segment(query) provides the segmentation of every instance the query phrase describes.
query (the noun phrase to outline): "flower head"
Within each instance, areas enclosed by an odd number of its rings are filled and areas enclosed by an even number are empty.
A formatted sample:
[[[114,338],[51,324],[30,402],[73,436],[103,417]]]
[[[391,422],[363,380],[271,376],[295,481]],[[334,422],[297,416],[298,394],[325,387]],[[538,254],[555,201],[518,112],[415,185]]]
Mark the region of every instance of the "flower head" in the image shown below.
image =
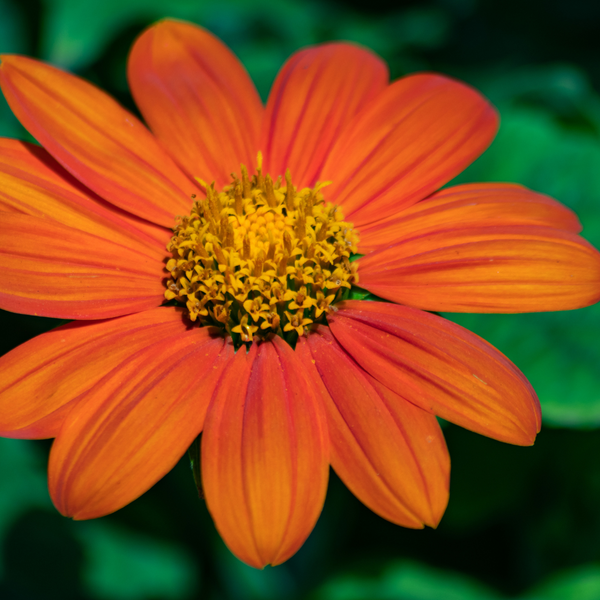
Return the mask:
[[[338,206],[324,201],[320,184],[301,190],[295,188],[287,170],[284,186],[280,178],[275,181],[262,173],[262,156],[259,152],[257,173],[251,179],[244,165],[241,169],[241,180],[234,175],[232,183],[219,192],[202,181],[207,196],[195,201],[190,215],[181,218],[174,230],[174,236],[166,248],[173,254],[166,266],[170,276],[165,293],[166,300],[176,300],[187,306],[189,319],[208,325],[222,325],[237,343],[252,342],[255,333],[261,337],[293,331],[302,336],[306,326],[323,320],[323,312],[331,310],[329,303],[317,308],[317,302],[324,290],[338,300],[358,281],[357,264],[350,264],[350,258],[357,253],[358,238],[351,223],[346,223]]]
[[[314,526],[323,505],[330,464],[359,499],[384,518],[407,527],[437,526],[448,502],[449,456],[435,415],[503,442],[531,445],[541,425],[539,402],[525,377],[506,357],[475,335],[429,311],[513,312],[573,309],[600,299],[600,254],[579,236],[578,218],[555,200],[513,184],[473,184],[440,189],[486,149],[499,124],[494,108],[471,87],[436,74],[416,74],[389,84],[385,64],[369,51],[343,42],[308,48],[293,55],[280,71],[265,108],[241,64],[215,37],[194,25],[166,20],[151,27],[138,38],[129,57],[128,76],[133,96],[149,128],[94,86],[43,63],[20,56],[1,56],[0,86],[14,113],[42,146],[0,139],[0,266],[0,307],[9,311],[75,320],[19,346],[0,360],[0,434],[11,437],[56,438],[50,455],[49,488],[58,511],[80,520],[108,514],[134,500],[171,469],[201,432],[202,483],[209,511],[230,550],[254,567],[281,563],[297,551]],[[362,292],[383,301],[358,300]]]

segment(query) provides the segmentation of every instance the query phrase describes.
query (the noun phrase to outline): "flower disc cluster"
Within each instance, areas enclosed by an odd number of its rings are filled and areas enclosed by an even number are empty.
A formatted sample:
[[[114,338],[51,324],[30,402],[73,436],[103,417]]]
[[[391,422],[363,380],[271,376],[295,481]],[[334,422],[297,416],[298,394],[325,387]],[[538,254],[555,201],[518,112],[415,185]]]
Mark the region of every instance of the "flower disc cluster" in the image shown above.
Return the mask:
[[[257,173],[250,178],[245,167],[241,168],[241,179],[234,175],[232,183],[219,191],[201,181],[206,190],[206,198],[195,201],[190,216],[180,217],[167,248],[173,257],[166,263],[171,278],[167,281],[166,299],[186,303],[191,321],[224,327],[237,341],[251,342],[254,336],[275,333],[284,336],[290,331],[302,335],[306,326],[322,320],[332,307],[358,279],[356,263],[350,263],[350,256],[357,252],[358,236],[351,223],[345,222],[339,206],[325,202],[321,190],[326,183],[299,190],[293,185],[288,170],[284,181],[262,174],[262,160],[259,154]]]
[[[514,184],[480,183],[445,186],[489,146],[498,128],[498,113],[480,93],[456,80],[432,73],[410,75],[390,83],[386,63],[366,49],[343,41],[303,48],[283,64],[265,106],[242,64],[216,37],[193,24],[165,19],[148,28],[134,43],[126,70],[134,98],[148,126],[93,85],[42,62],[16,55],[0,55],[0,88],[12,110],[40,145],[0,138],[0,310],[74,321],[42,334],[0,358],[0,436],[54,440],[49,458],[49,490],[59,512],[79,520],[112,514],[151,488],[194,446],[207,507],[228,548],[243,561],[257,568],[283,563],[301,547],[315,525],[324,504],[330,468],[365,505],[388,521],[410,528],[437,527],[449,499],[450,458],[437,417],[508,444],[531,445],[541,425],[541,406],[529,381],[509,359],[478,336],[432,312],[516,313],[576,309],[600,301],[600,253],[579,234],[582,225],[572,211],[549,197]],[[261,147],[266,155],[264,174],[259,153],[256,171],[226,179],[231,170],[251,161]],[[358,268],[365,299],[350,299]],[[194,185],[195,173],[210,173],[216,183]]]

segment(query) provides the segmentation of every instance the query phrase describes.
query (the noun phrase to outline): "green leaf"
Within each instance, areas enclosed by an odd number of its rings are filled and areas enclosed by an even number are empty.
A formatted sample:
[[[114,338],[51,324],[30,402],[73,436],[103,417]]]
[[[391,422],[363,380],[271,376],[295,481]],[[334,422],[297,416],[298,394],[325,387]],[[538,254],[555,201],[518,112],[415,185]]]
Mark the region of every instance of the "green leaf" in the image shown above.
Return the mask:
[[[359,288],[353,285],[348,295],[348,300],[361,300],[370,299],[371,294],[366,290]]]
[[[398,561],[387,565],[381,573],[375,576],[365,575],[345,574],[332,577],[311,597],[315,600],[396,600],[500,600],[508,597],[483,585],[474,579],[456,572],[437,569],[412,561]],[[524,595],[510,596],[516,600],[597,600],[600,596],[600,565],[591,564],[586,566],[559,572],[528,591]]]
[[[27,440],[5,439],[0,438],[0,457],[1,473],[0,484],[2,492],[0,494],[0,540],[4,538],[5,533],[11,525],[20,516],[31,509],[40,508],[54,511],[47,490],[45,462],[37,451],[35,443]],[[0,562],[0,578],[2,575],[2,562]]]
[[[112,526],[104,521],[74,522],[74,533],[84,545],[86,557],[83,573],[83,579],[90,596],[102,600],[144,600],[148,598],[163,598],[167,600],[187,599],[198,587],[197,577],[198,569],[192,558],[179,546],[150,538]]]
[[[162,0],[92,0],[88,2],[77,0],[45,0],[47,16],[44,25],[42,40],[43,55],[46,60],[69,69],[82,69],[98,59],[110,42],[128,27],[138,26],[168,17],[186,20],[200,24],[222,36],[226,42],[236,42],[234,50],[239,49],[249,38],[254,44],[260,31],[271,28],[279,33],[292,50],[315,41],[310,35],[318,22],[319,5],[291,1],[284,3],[274,0],[256,0],[251,4],[241,0],[222,0],[217,9],[212,3],[200,3],[195,0],[172,0],[167,4]],[[254,60],[254,64],[268,61],[269,70],[281,67],[281,60],[274,64],[270,49],[265,52],[258,49],[258,55],[263,58]],[[259,18],[260,14],[261,30],[255,26]]]
[[[341,575],[329,580],[313,597],[317,600],[397,600],[497,600],[501,597],[488,588],[462,575],[449,571],[443,571],[413,562],[405,561],[392,564],[386,567],[379,577],[349,574]]]
[[[285,563],[275,567],[267,566],[261,570],[256,569],[247,565],[235,557],[225,545],[221,538],[217,538],[214,549],[218,557],[220,569],[217,575],[223,587],[228,593],[223,597],[238,600],[278,600],[286,598],[296,598],[296,584],[290,570],[289,564]]]
[[[597,600],[600,596],[600,565],[594,564],[564,571],[553,576],[551,578],[522,598],[522,600]]]
[[[0,93],[0,137],[4,137],[17,139],[28,140],[30,139],[25,129],[21,125],[10,109],[3,96]]]
[[[0,53],[22,53],[26,52],[26,47],[25,40],[28,36],[26,34],[26,26],[21,15],[15,8],[15,4],[7,0],[0,0]]]
[[[118,0],[93,0],[89,2],[81,2],[77,0],[45,0],[47,16],[42,34],[42,54],[45,59],[54,64],[68,69],[79,69],[88,65],[99,57],[113,37],[135,22],[156,19],[160,16],[162,2],[155,0],[129,0],[125,2]],[[172,3],[175,13],[183,1],[179,0]]]
[[[0,0],[0,54],[19,53],[26,53],[27,49],[24,40],[27,39],[25,24],[20,14],[15,10],[15,5],[7,0]],[[22,139],[27,139],[27,133],[13,114],[1,93],[0,94],[0,137],[6,137]]]

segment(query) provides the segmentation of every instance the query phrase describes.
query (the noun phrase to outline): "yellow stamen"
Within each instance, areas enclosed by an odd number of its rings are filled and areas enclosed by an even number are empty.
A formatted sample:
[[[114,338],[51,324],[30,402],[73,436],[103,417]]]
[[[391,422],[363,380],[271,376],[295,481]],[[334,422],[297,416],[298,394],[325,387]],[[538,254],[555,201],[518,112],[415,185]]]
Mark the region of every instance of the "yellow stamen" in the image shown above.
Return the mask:
[[[166,284],[165,298],[186,304],[191,320],[204,325],[217,325],[238,336],[242,342],[251,342],[256,335],[293,332],[303,336],[307,325],[320,320],[333,309],[332,302],[341,297],[341,291],[358,282],[357,263],[349,263],[349,256],[357,252],[358,236],[351,223],[345,222],[340,208],[325,201],[321,189],[329,183],[317,183],[313,188],[295,189],[289,169],[285,173],[285,183],[280,176],[276,181],[262,171],[263,159],[259,152],[256,172],[251,178],[245,166],[241,166],[241,179],[232,174],[232,183],[219,191],[211,184],[198,180],[206,191],[206,198],[195,199],[190,215],[180,217],[167,248],[172,256],[165,265],[170,277]]]

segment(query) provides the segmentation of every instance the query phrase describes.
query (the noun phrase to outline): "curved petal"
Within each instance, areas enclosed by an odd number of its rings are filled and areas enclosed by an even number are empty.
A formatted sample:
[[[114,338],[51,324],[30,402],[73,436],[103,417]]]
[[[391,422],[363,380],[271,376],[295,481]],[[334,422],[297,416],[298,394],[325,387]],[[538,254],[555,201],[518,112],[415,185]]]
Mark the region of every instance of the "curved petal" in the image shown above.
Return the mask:
[[[504,227],[472,227],[441,230],[419,235],[373,252],[359,260],[360,285],[374,294],[395,302],[431,311],[503,313],[567,310],[591,305],[600,299],[600,253],[582,238],[572,233],[547,227],[515,226]]]
[[[185,332],[188,326],[180,310],[173,308],[159,308],[138,314],[105,321],[70,323],[38,336],[21,345],[0,358],[0,437],[40,439],[56,437],[68,413],[83,394],[96,385],[102,377],[140,350],[160,340],[180,332]]]
[[[334,182],[326,191],[327,199],[343,207],[345,218],[360,227],[397,213],[432,193],[459,173],[479,156],[490,144],[498,128],[498,117],[494,108],[475,90],[456,81],[435,74],[417,74],[400,79],[392,84],[349,124],[335,145],[322,171],[322,177]]]
[[[51,450],[49,465],[49,487],[53,503],[62,514],[78,519],[91,519],[111,513],[133,501],[171,470],[202,429],[207,407],[224,367],[233,356],[232,346],[209,328],[192,328],[188,331],[159,341],[129,357],[93,387],[68,415]]]
[[[260,122],[263,110],[262,104],[253,84],[241,63],[218,39],[202,28],[191,24],[169,20],[164,20],[150,27],[136,41],[131,50],[128,67],[128,78],[134,99],[149,126],[180,167],[191,177],[199,177],[222,186],[229,182],[231,171],[239,172],[241,162],[252,167],[256,160]]]
[[[541,414],[538,400],[532,387],[522,373],[501,353],[476,335],[440,317],[417,310],[381,302],[350,301],[342,304],[340,310],[329,321],[332,332],[341,345],[367,372],[384,385],[415,405],[468,429],[504,442],[520,445],[531,445],[541,425]]]
[[[388,85],[388,70],[384,62],[368,50],[346,43],[332,43],[300,50],[288,60],[279,73],[269,96],[264,122],[260,147],[265,155],[265,171],[276,177],[284,174],[289,167],[294,182],[298,187],[313,186],[319,176],[322,167],[334,143],[352,118]]]
[[[328,416],[333,468],[348,487],[365,505],[384,518],[406,527],[422,528],[424,524],[436,527],[448,502],[450,460],[442,433],[435,417],[401,398],[371,377],[340,347],[327,328],[319,327],[317,331],[299,339],[296,351],[319,391]]]
[[[313,528],[321,511],[327,486],[329,450],[327,427],[312,386],[306,379],[294,351],[276,336],[272,341],[252,345],[248,354],[240,349],[216,392],[208,412],[202,440],[202,475],[207,504],[218,530],[231,551],[243,561],[258,568],[283,562],[296,552]]]
[[[171,231],[135,217],[96,196],[67,172],[41,147],[16,140],[0,138],[0,211],[14,212],[51,219],[68,226],[132,248],[153,257],[164,257],[166,245],[172,235]]]
[[[16,213],[0,213],[0,267],[2,271],[0,282],[0,308],[18,313],[69,319],[100,319],[129,314],[157,307],[164,301],[164,263],[157,258],[151,258],[135,250],[49,220]]]
[[[53,157],[81,182],[106,200],[142,218],[167,227],[173,227],[175,214],[187,214],[191,205],[190,195],[198,191],[196,187],[175,165],[140,121],[101,90],[79,78],[33,59],[11,55],[1,55],[0,85],[8,103],[19,120]]]
[[[359,250],[363,254],[415,236],[468,226],[473,228],[518,225],[546,226],[578,233],[583,229],[577,217],[570,209],[548,196],[534,192],[516,184],[484,183],[475,183],[446,188],[430,196],[396,215],[361,228]]]

